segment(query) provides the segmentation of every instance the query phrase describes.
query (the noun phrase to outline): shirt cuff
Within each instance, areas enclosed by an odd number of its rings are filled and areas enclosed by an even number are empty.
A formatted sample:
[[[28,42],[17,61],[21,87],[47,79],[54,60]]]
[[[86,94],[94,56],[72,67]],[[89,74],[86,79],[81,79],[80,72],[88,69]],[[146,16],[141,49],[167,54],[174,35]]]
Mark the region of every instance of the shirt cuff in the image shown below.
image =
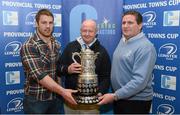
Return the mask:
[[[48,73],[43,73],[38,77],[38,81],[39,80],[43,79],[47,74],[48,76]]]

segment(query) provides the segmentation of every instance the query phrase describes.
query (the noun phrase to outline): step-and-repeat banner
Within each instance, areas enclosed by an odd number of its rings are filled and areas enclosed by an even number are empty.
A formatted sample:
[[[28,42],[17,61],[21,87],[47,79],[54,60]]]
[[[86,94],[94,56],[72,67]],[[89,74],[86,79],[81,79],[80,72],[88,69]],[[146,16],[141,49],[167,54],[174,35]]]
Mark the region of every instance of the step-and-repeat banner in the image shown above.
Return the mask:
[[[38,10],[42,8],[46,8],[53,12],[53,13],[55,17],[55,22],[54,35],[60,42],[61,40],[61,8],[62,8],[61,4],[61,0],[1,0],[0,3],[0,37],[1,46],[0,47],[0,57],[1,61],[0,62],[1,67],[0,74],[1,75],[0,82],[0,112],[3,114],[8,114],[15,113],[13,114],[23,113],[23,103],[22,103],[24,91],[23,89],[24,75],[22,64],[20,58],[19,51],[23,43],[32,35],[35,30],[34,25],[34,18]]]
[[[146,35],[149,39],[149,40],[153,42],[157,52],[157,60],[156,64],[154,68],[153,81],[154,92],[154,96],[152,108],[152,113],[159,114],[175,114],[180,113],[180,110],[178,106],[180,105],[180,96],[179,98],[180,90],[180,73],[179,68],[180,60],[179,56],[180,52],[179,46],[180,48],[180,0],[137,0],[139,1],[133,0],[126,0],[123,9],[128,10],[134,9],[142,13],[144,21],[143,26],[143,30],[146,34]]]

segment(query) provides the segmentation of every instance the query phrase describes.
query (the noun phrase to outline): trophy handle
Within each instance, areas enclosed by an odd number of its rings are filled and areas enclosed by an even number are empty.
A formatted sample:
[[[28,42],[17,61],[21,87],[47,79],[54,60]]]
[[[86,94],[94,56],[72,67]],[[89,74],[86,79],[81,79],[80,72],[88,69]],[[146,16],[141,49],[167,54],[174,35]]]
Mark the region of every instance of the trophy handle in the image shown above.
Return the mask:
[[[77,62],[74,57],[77,56],[80,58],[81,58],[80,54],[78,52],[74,52],[73,54],[72,52],[72,59],[76,64]]]

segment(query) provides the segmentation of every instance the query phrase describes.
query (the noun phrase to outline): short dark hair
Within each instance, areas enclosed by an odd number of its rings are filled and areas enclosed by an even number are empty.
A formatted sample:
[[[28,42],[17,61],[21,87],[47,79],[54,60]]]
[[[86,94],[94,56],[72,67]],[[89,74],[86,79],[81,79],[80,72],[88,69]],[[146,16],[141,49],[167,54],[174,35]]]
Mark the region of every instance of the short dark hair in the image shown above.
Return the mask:
[[[123,15],[123,17],[126,15],[131,15],[135,16],[137,24],[139,25],[140,24],[143,22],[143,18],[141,14],[138,12],[134,10],[128,10],[130,11],[126,11]]]
[[[42,15],[44,15],[51,16],[53,19],[54,21],[54,17],[52,13],[50,13],[52,12],[47,9],[42,9],[38,11],[35,17],[37,24],[39,22],[41,14]]]

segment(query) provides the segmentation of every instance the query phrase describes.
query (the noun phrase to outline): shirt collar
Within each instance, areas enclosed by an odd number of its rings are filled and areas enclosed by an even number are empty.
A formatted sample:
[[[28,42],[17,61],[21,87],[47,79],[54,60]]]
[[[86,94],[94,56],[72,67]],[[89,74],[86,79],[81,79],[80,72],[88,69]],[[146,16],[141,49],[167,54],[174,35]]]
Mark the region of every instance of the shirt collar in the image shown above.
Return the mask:
[[[83,37],[78,37],[77,40],[80,44],[81,46],[85,45],[89,47],[90,47],[96,42],[97,38],[93,38],[95,39],[89,44],[86,44],[82,38]]]
[[[142,37],[143,35],[144,37],[144,33],[142,32],[141,32],[135,36],[130,38],[127,40],[126,39],[123,35],[123,38],[122,36],[123,42],[127,42],[125,43],[133,41]]]
[[[35,41],[43,41],[38,34],[36,30],[35,33],[35,37],[36,35],[35,39],[36,37]],[[55,39],[52,35],[50,39],[52,40],[50,41],[55,41]]]

